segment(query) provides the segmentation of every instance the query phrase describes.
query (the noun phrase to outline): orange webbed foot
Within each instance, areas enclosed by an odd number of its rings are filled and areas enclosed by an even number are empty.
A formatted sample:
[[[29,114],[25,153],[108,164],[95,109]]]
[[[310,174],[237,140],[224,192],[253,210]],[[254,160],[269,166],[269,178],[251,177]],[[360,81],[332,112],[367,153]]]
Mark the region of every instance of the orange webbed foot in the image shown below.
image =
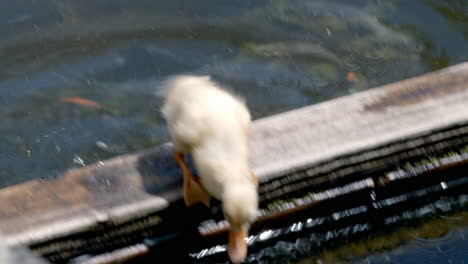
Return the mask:
[[[187,167],[184,160],[184,154],[179,152],[173,152],[176,161],[182,170],[183,174],[183,193],[185,205],[188,207],[191,207],[196,204],[200,202],[204,204],[205,206],[210,207],[210,196],[206,192],[201,184],[193,175]]]

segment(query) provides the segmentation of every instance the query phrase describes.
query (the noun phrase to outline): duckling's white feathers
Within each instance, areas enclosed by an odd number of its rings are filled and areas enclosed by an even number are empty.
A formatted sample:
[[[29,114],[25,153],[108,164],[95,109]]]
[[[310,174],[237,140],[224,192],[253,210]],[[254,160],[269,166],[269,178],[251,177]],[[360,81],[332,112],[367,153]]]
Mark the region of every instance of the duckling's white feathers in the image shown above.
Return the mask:
[[[231,224],[239,227],[243,225],[252,223],[255,220],[258,208],[258,198],[256,186],[253,184],[240,184],[234,183],[229,186],[229,188],[225,188],[222,199],[223,201],[223,211],[225,215],[229,217]]]
[[[218,136],[219,137],[226,139],[246,138],[251,118],[243,100],[218,87],[208,76],[196,76],[180,75],[169,79],[163,83],[161,90],[164,91],[165,102],[162,108],[162,113],[168,124],[169,131],[176,147],[181,147],[183,152],[201,143],[209,136],[214,142]]]
[[[257,183],[248,166],[248,132],[251,121],[251,117],[245,104],[241,99],[220,88],[207,77],[185,76],[177,76],[166,81],[163,86],[165,100],[162,109],[162,113],[168,124],[175,151],[191,153],[204,190],[223,203],[223,212],[230,225],[230,230],[228,245],[228,254],[233,262],[240,263],[247,253],[247,246],[244,240],[250,225],[255,219],[258,208],[258,202]]]
[[[248,171],[248,132],[251,121],[249,112],[243,100],[222,89],[207,77],[187,76],[183,75],[170,78],[162,85],[165,91],[165,102],[162,108],[162,113],[167,121],[169,130],[175,149],[179,151],[192,153],[196,167],[200,175],[201,180],[208,192],[216,198],[221,199],[223,188],[225,184],[242,181],[251,180]]]

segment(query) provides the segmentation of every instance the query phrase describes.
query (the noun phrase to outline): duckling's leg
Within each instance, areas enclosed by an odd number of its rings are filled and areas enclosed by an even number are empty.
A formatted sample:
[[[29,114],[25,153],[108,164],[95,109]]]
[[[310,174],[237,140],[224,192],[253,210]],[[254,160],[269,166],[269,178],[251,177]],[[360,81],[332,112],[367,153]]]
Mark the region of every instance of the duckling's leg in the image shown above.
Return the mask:
[[[259,183],[258,179],[254,173],[250,170],[249,171],[250,173],[254,183],[256,186],[258,190],[259,187]]]
[[[184,201],[187,207],[190,207],[199,202],[201,202],[208,207],[210,206],[210,196],[206,192],[200,182],[195,178],[187,167],[184,161],[184,154],[179,152],[173,152],[176,161],[182,170],[183,174],[183,189]]]
[[[247,237],[248,231],[244,228],[242,228],[238,230],[231,229],[229,232],[228,241],[228,250],[227,248],[229,259],[230,257],[231,262],[236,263],[240,263],[244,260],[247,255],[247,244],[245,240]]]

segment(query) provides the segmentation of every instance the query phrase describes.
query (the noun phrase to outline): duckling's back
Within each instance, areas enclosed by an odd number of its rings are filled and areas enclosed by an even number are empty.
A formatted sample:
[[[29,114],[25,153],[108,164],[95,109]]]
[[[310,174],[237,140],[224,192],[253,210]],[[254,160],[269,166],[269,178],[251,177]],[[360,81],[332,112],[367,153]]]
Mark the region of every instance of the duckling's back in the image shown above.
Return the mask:
[[[165,101],[162,110],[163,115],[167,121],[169,130],[174,144],[176,148],[183,152],[188,152],[203,144],[210,143],[213,147],[212,154],[221,157],[225,155],[232,156],[232,151],[239,151],[244,152],[247,156],[247,138],[248,128],[251,120],[250,115],[243,101],[239,98],[218,87],[208,76],[196,76],[184,75],[171,78],[166,81],[163,86]]]

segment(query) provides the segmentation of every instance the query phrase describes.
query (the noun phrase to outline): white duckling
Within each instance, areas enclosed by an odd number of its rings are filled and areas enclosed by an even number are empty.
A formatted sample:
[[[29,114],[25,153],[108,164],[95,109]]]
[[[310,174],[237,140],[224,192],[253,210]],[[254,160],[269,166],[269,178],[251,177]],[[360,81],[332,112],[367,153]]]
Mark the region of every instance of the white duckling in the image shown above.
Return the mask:
[[[167,122],[169,132],[172,138],[175,158],[184,173],[184,200],[188,208],[199,201],[209,206],[210,195],[221,201],[224,215],[230,226],[228,242],[228,255],[232,262],[239,263],[246,257],[247,251],[246,237],[251,224],[255,221],[258,208],[258,181],[254,174],[250,171],[248,163],[248,134],[251,121],[250,113],[242,100],[222,89],[210,80],[210,76],[189,76],[185,75],[170,78],[163,85],[165,101],[162,109],[162,113]],[[190,153],[193,158],[195,167],[199,175],[199,182],[191,175],[184,162],[183,153]]]

